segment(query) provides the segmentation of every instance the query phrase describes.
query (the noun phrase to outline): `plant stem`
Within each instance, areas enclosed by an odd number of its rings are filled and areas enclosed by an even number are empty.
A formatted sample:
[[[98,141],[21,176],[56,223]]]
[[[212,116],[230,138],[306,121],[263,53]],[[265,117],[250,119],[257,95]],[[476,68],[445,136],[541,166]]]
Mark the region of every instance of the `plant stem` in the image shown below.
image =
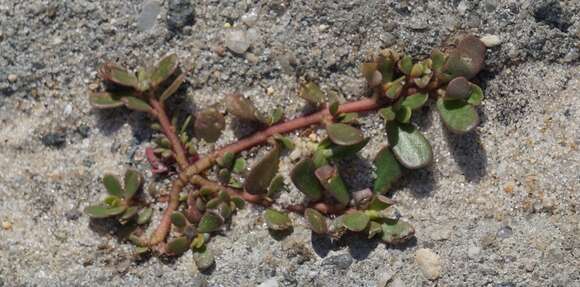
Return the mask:
[[[171,145],[172,150],[175,154],[175,158],[179,166],[182,171],[187,169],[189,165],[186,155],[185,151],[181,142],[176,134],[176,129],[171,123],[164,109],[164,105],[157,100],[158,99],[151,98],[150,103],[153,109],[153,113],[160,123],[163,134],[167,137]]]
[[[183,188],[188,182],[198,185],[208,184],[208,181],[197,175],[199,173],[211,167],[219,157],[223,156],[226,152],[238,153],[251,147],[265,143],[272,136],[278,134],[284,134],[302,128],[321,123],[326,117],[330,116],[328,108],[324,108],[319,111],[312,114],[277,124],[215,151],[203,158],[188,166],[183,149],[165,113],[161,104],[155,100],[150,101],[156,113],[165,134],[170,141],[176,154],[176,158],[182,170],[178,177],[173,183],[167,208],[165,210],[158,226],[151,238],[143,244],[151,246],[155,245],[163,241],[169,232],[171,227],[170,215],[179,207],[179,195]],[[376,110],[382,106],[376,99],[364,99],[346,103],[339,107],[339,113],[362,112]],[[318,203],[312,206],[324,213],[333,213],[334,208],[323,203]],[[251,198],[242,192],[242,198],[255,203],[265,203],[263,198]],[[302,206],[294,206],[291,208],[297,212],[302,213],[305,208]]]

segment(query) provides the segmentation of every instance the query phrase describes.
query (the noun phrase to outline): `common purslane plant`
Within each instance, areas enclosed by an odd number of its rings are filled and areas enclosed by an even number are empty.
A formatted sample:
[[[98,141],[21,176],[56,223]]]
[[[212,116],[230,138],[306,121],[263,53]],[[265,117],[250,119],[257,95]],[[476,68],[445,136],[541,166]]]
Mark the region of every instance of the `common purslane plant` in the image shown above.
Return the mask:
[[[415,232],[411,224],[403,220],[395,201],[386,196],[393,184],[407,171],[426,167],[432,162],[433,152],[428,140],[411,122],[411,117],[430,100],[434,100],[442,121],[452,133],[465,133],[474,129],[479,121],[476,107],[482,103],[483,91],[470,80],[484,67],[485,45],[475,36],[467,36],[446,51],[434,50],[430,58],[415,63],[409,55],[402,55],[385,49],[370,62],[362,65],[361,70],[372,93],[371,97],[345,103],[329,100],[317,84],[310,82],[303,84],[299,95],[311,105],[318,107],[316,112],[288,120],[278,108],[268,115],[260,114],[251,101],[239,94],[227,95],[225,101],[227,113],[241,121],[253,123],[260,128],[251,135],[202,156],[196,152],[197,144],[217,141],[225,127],[224,115],[215,108],[203,110],[178,123],[177,116],[169,117],[166,102],[185,81],[187,73],[181,70],[175,53],[165,56],[155,65],[132,72],[113,63],[105,63],[98,72],[106,91],[90,94],[90,103],[97,109],[125,107],[129,110],[147,113],[153,120],[152,128],[158,132],[154,138],[154,145],[145,150],[153,173],[171,178],[172,183],[166,207],[154,232],[148,236],[143,233],[153,214],[150,204],[138,192],[142,187],[143,178],[137,170],[127,170],[122,185],[118,177],[108,174],[103,177],[103,183],[109,195],[102,202],[85,208],[86,215],[98,219],[107,218],[118,221],[122,227],[119,235],[136,245],[136,252],[172,256],[191,250],[198,268],[205,269],[214,265],[213,255],[206,245],[212,234],[222,231],[236,211],[248,203],[265,207],[264,218],[268,228],[275,232],[290,232],[293,224],[287,213],[302,214],[313,233],[338,239],[347,232],[363,234],[370,239],[376,237],[388,244],[402,243],[413,237]],[[375,176],[373,187],[361,190],[350,190],[341,177],[339,159],[352,156],[365,147],[369,140],[357,126],[359,113],[378,112],[385,122],[388,141],[374,158]],[[284,151],[295,148],[292,140],[284,135],[293,130],[318,126],[325,129],[327,137],[319,142],[314,152],[296,162],[289,175],[293,185],[305,195],[303,204],[285,205],[275,203],[279,193],[286,189],[279,167]],[[239,156],[242,151],[264,144],[271,145],[270,150],[247,171],[245,159]],[[161,201],[154,196],[150,201]],[[178,171],[172,176],[170,170]]]

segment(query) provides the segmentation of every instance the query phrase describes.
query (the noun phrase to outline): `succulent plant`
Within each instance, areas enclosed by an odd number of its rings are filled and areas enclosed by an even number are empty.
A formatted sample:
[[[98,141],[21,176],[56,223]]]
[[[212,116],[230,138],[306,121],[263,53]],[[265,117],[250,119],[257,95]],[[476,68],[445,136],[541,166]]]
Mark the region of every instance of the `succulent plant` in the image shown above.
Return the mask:
[[[340,104],[334,97],[329,96],[313,81],[303,83],[297,96],[319,110],[287,121],[281,108],[262,114],[249,98],[240,93],[228,94],[222,102],[228,114],[242,121],[255,123],[258,129],[251,135],[204,155],[197,154],[198,145],[217,142],[227,124],[221,106],[213,106],[199,111],[194,115],[168,114],[165,101],[177,92],[188,76],[181,70],[176,54],[169,54],[154,65],[132,71],[113,63],[105,63],[97,72],[105,84],[105,90],[89,95],[89,102],[97,109],[125,107],[133,111],[146,113],[152,118],[153,144],[145,150],[155,176],[169,177],[176,171],[168,198],[168,204],[155,231],[147,237],[139,226],[149,222],[154,213],[143,196],[136,196],[142,185],[142,176],[135,170],[127,170],[123,183],[109,173],[102,178],[108,195],[101,203],[87,207],[85,211],[90,217],[115,219],[125,226],[126,239],[135,244],[137,254],[154,251],[163,255],[179,255],[191,250],[197,267],[204,270],[213,266],[215,259],[208,243],[213,234],[224,231],[237,210],[249,203],[263,206],[266,225],[272,231],[291,231],[294,223],[288,213],[302,214],[308,226],[316,235],[337,238],[348,232],[361,234],[369,238],[376,238],[388,244],[399,244],[413,237],[415,230],[397,209],[395,201],[387,197],[398,180],[411,170],[429,166],[433,160],[433,150],[428,140],[413,123],[413,115],[427,109],[432,98],[443,123],[453,133],[471,132],[479,122],[477,107],[483,101],[483,91],[472,80],[483,67],[486,47],[475,36],[467,36],[450,49],[434,50],[429,58],[419,61],[391,50],[384,50],[371,61],[362,64],[361,71],[368,84],[372,97]],[[353,191],[343,179],[343,158],[355,156],[371,140],[358,125],[361,112],[377,112],[382,118],[388,140],[373,159],[375,177],[372,187]],[[311,154],[299,159],[287,176],[280,168],[281,159],[294,147],[293,141],[282,134],[320,124],[325,129],[326,136]],[[303,204],[284,206],[276,203],[279,194],[290,187],[285,186],[285,176],[289,177],[294,187],[305,195]],[[268,142],[272,147],[249,168],[241,152]],[[160,200],[153,195],[152,201]]]

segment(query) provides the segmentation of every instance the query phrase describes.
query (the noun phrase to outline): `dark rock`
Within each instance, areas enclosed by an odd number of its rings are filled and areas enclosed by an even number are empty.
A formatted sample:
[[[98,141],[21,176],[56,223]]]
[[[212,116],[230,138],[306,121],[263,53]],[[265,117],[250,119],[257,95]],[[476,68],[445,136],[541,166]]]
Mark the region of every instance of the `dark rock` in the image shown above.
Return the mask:
[[[337,255],[331,256],[325,259],[322,263],[322,265],[332,265],[339,269],[348,269],[353,262],[354,261],[351,255],[349,254],[339,254],[341,255]]]
[[[71,209],[73,210],[66,211],[64,215],[65,215],[65,218],[71,221],[74,221],[78,219],[82,214],[79,210],[75,209]]]
[[[548,0],[546,1],[541,1],[535,8],[533,14],[537,22],[542,22],[552,27],[560,30],[563,32],[567,32],[568,28],[572,25],[570,21],[569,16],[565,13],[560,4],[559,0]]]
[[[516,285],[515,284],[510,282],[505,282],[507,283],[499,283],[495,284],[495,287],[516,287]]]
[[[176,33],[174,32],[179,32],[186,26],[191,26],[194,22],[194,8],[192,3],[188,0],[169,0],[168,3],[167,24],[170,31]]]
[[[42,143],[46,146],[50,147],[61,148],[65,146],[66,142],[66,134],[62,132],[52,132],[45,135],[41,138]]]
[[[84,124],[82,124],[78,127],[77,127],[76,131],[83,139],[88,137],[90,132],[90,127]]]

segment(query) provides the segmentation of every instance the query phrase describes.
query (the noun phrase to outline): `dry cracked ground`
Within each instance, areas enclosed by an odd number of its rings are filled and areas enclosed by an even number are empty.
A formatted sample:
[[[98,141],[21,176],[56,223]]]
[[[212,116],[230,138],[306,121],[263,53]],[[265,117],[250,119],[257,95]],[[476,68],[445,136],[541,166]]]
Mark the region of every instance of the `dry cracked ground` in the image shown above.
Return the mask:
[[[579,1],[453,0],[392,0],[348,1],[303,0],[239,1],[197,0],[96,1],[0,0],[0,223],[0,286],[487,286],[580,286],[580,152],[580,66],[580,5]],[[175,102],[181,112],[190,112],[222,102],[225,93],[240,91],[258,103],[263,112],[283,106],[290,117],[301,113],[305,103],[295,97],[301,79],[315,79],[323,88],[348,100],[365,96],[365,86],[357,67],[368,56],[387,46],[423,58],[433,47],[444,46],[455,37],[466,33],[497,36],[500,41],[487,52],[487,67],[476,79],[487,95],[479,112],[483,120],[477,131],[461,137],[447,133],[430,105],[415,121],[432,142],[436,160],[430,168],[407,174],[391,194],[401,202],[401,213],[417,227],[416,239],[403,246],[390,246],[352,236],[334,243],[316,238],[299,223],[290,236],[278,241],[269,236],[258,207],[250,207],[237,214],[229,229],[209,243],[217,256],[215,269],[202,274],[193,267],[191,253],[167,262],[154,258],[136,260],[131,246],[116,240],[101,226],[92,225],[81,209],[104,196],[100,180],[104,172],[122,173],[127,167],[149,170],[143,152],[151,137],[147,118],[139,113],[94,111],[88,105],[87,93],[97,85],[96,68],[108,59],[133,67],[172,51],[195,67]],[[373,140],[358,158],[350,160],[349,184],[355,187],[367,186],[372,179],[368,161],[386,141],[384,126],[377,116],[369,114],[363,122],[363,129]],[[217,145],[233,141],[236,134],[229,128]],[[148,173],[146,185],[168,186],[166,181],[156,181]],[[233,31],[243,38],[235,44],[227,42]],[[254,150],[245,155],[252,159],[258,150]]]

